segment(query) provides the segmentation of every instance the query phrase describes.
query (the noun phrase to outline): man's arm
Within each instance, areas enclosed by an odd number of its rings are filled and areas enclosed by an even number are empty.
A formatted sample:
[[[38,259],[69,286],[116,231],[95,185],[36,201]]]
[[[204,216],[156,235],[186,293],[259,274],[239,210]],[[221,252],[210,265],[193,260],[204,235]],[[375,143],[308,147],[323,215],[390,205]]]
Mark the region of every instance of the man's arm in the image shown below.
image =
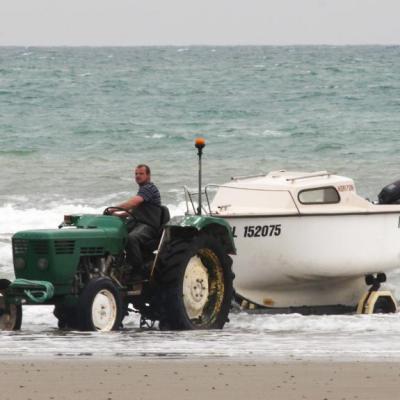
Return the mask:
[[[129,210],[138,206],[144,201],[143,197],[136,195],[130,199],[116,206],[127,210]]]
[[[116,206],[116,207],[121,208],[122,208],[128,211],[136,207],[141,204],[144,200],[143,197],[136,195],[130,199]],[[113,215],[121,217],[127,217],[131,215],[126,212],[120,210],[116,210],[112,212]]]

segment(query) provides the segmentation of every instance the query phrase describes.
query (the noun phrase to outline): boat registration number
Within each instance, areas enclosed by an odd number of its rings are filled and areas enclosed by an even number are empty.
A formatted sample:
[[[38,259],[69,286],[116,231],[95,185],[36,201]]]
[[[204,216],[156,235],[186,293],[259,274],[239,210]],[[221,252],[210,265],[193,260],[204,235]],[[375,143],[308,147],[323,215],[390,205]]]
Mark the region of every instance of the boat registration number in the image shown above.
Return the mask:
[[[282,228],[281,224],[278,224],[274,225],[262,225],[248,226],[244,226],[243,231],[243,237],[261,237],[274,236],[278,236],[282,233]],[[237,237],[236,227],[232,227],[232,232],[234,237]]]

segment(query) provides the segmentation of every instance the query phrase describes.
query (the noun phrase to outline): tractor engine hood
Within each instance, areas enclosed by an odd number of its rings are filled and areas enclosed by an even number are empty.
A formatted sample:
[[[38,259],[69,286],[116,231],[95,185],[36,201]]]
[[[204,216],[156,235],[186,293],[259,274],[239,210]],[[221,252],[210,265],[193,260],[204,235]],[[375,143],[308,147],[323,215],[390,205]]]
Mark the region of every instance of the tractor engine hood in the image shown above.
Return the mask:
[[[127,238],[127,229],[123,221],[118,217],[98,215],[84,215],[75,218],[73,224],[65,225],[63,229],[28,230],[18,232],[12,237],[14,267],[16,278],[54,282],[56,286],[70,284],[75,274],[81,258],[86,257],[101,257],[108,254],[115,255],[120,254],[125,247]]]

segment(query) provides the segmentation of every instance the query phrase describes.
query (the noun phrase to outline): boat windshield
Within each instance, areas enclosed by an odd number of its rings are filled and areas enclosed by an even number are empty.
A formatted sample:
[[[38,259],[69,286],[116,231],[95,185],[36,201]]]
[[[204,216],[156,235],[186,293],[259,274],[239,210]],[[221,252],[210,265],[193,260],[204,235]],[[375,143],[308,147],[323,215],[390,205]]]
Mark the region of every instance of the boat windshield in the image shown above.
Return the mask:
[[[202,213],[209,215],[236,214],[268,214],[272,212],[276,214],[298,214],[299,212],[290,191],[286,190],[280,190],[245,188],[234,186],[224,185],[208,184],[202,192]],[[196,214],[198,207],[198,192],[192,192],[185,186],[186,214]]]

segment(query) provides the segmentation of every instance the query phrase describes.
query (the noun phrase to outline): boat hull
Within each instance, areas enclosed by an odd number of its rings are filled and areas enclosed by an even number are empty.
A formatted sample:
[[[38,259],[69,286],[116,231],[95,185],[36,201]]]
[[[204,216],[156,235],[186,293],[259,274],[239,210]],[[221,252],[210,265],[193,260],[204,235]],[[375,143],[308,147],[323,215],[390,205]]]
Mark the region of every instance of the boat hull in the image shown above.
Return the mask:
[[[337,305],[355,306],[365,290],[364,275],[392,270],[400,267],[400,235],[399,222],[400,212],[394,213],[381,213],[272,216],[224,216],[232,226],[237,250],[233,263],[233,269],[236,275],[235,288],[238,294],[256,304],[269,307],[291,307]]]

